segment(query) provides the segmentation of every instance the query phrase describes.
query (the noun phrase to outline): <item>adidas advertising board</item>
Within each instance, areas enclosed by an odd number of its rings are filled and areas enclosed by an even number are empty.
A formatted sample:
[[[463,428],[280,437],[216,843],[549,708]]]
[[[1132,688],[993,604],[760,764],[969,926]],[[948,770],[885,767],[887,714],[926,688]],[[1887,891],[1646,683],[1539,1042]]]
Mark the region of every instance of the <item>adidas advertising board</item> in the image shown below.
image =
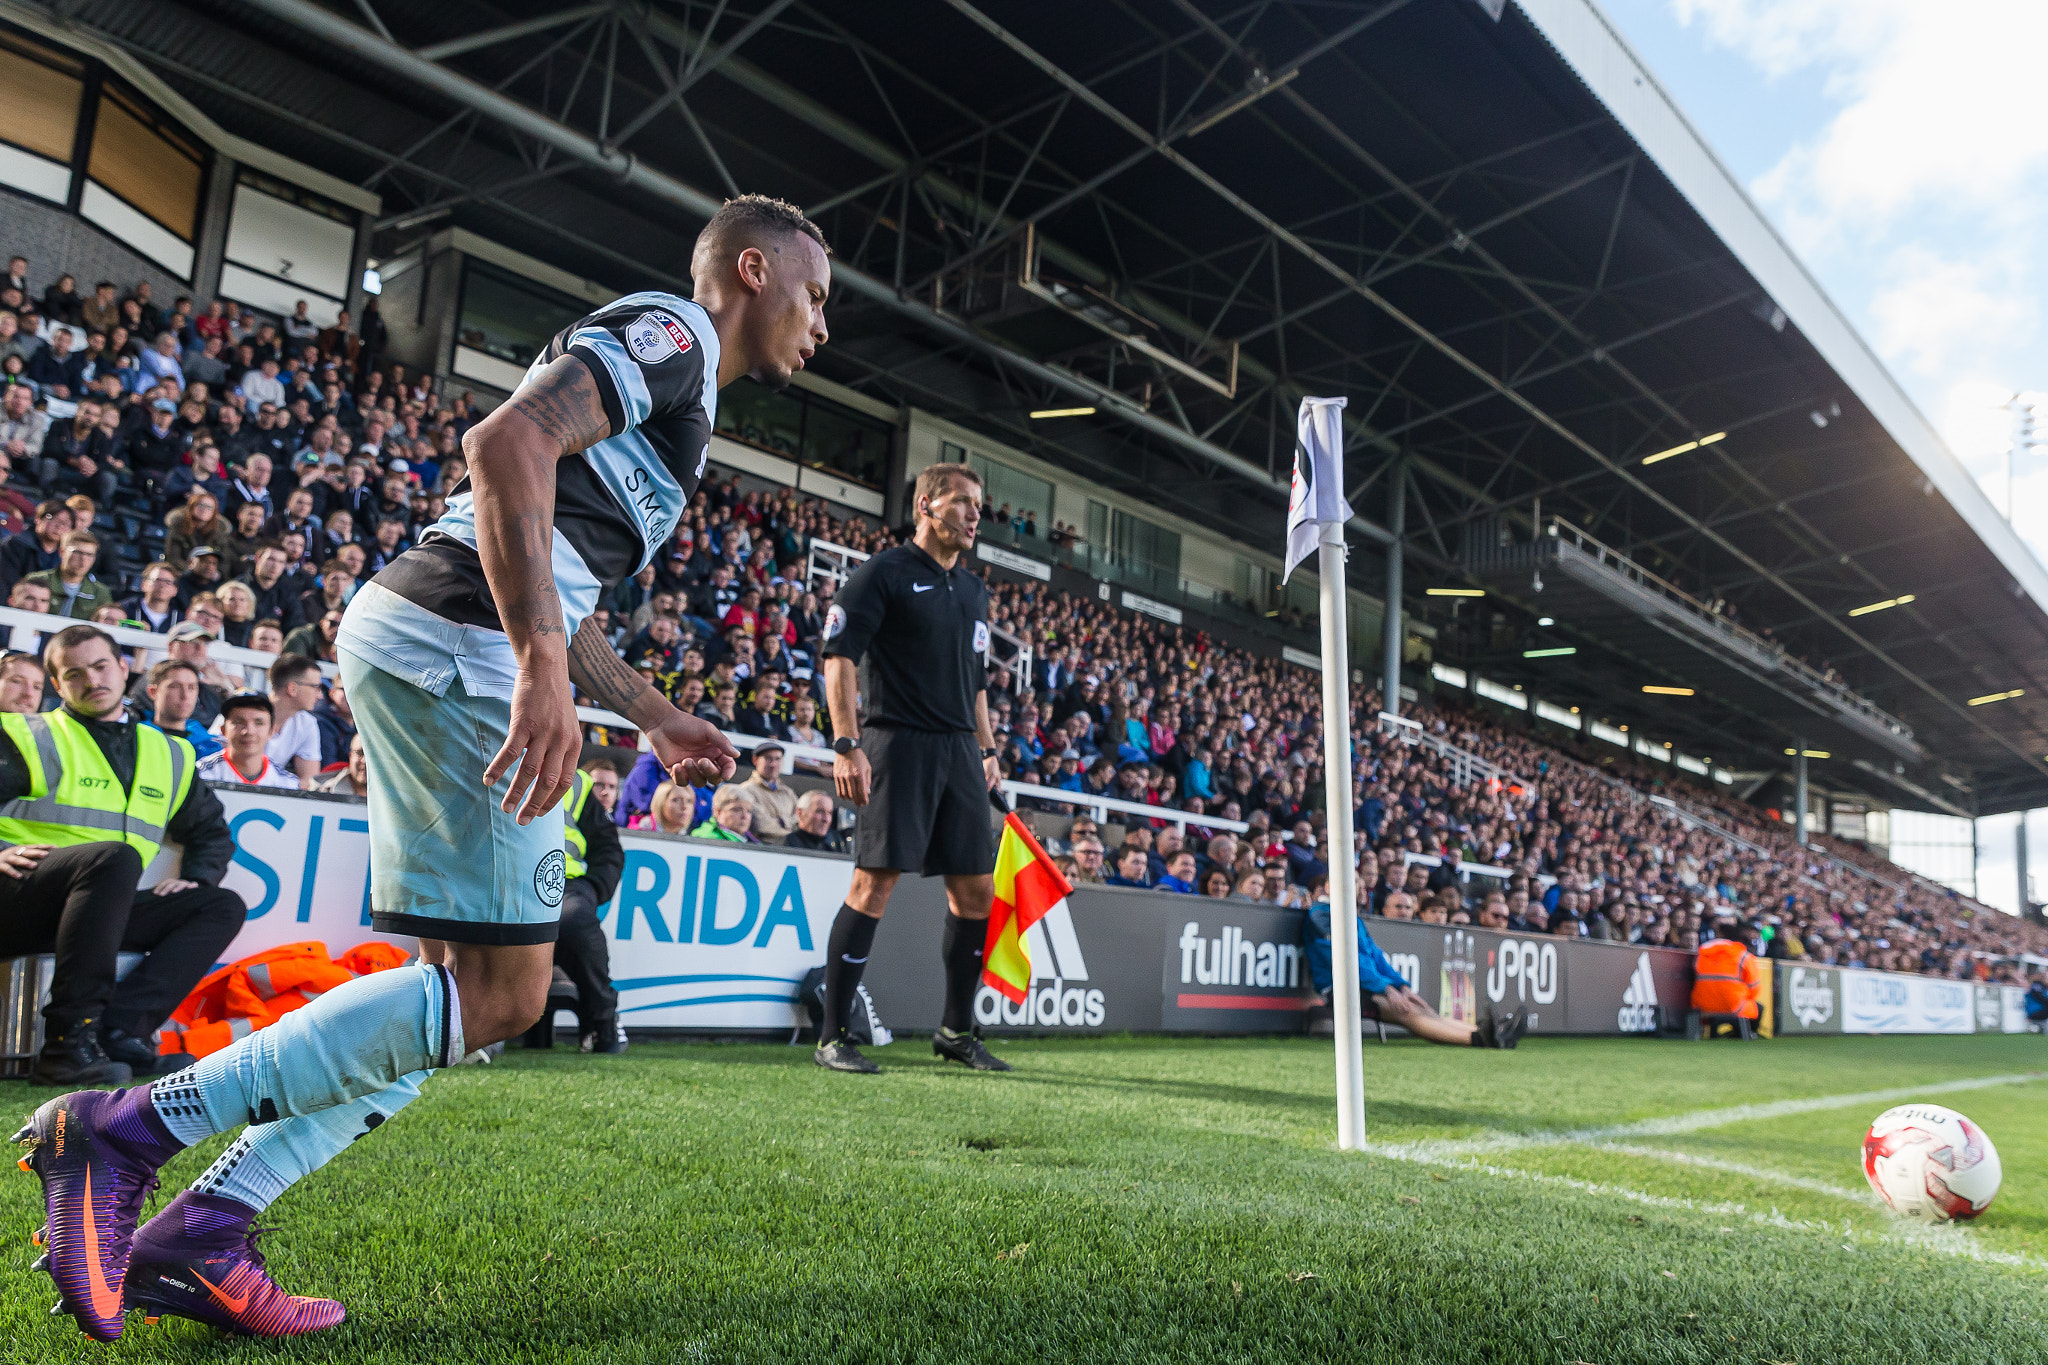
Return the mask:
[[[1061,900],[1025,933],[1024,939],[1032,966],[1030,987],[1023,1002],[1012,1002],[986,984],[979,988],[974,1004],[975,1020],[985,1028],[1100,1028],[1106,1016],[1106,998],[1101,988],[1090,986],[1086,958],[1075,930],[1069,905]]]
[[[1636,965],[1617,1012],[1617,1026],[1621,1033],[1648,1033],[1657,1031],[1659,1023],[1659,998],[1648,952],[1638,952]]]

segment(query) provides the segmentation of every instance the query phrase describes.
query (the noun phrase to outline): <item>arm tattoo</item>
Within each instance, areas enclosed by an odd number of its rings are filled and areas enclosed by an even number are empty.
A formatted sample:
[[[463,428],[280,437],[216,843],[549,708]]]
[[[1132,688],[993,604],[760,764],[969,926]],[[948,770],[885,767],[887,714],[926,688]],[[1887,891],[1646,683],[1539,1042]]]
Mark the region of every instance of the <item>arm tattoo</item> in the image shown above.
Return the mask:
[[[624,716],[652,687],[614,651],[606,637],[586,622],[570,641],[568,659],[571,680],[598,706]]]
[[[514,399],[514,409],[554,442],[561,456],[584,449],[609,435],[609,423],[595,382],[585,362],[576,356],[563,356],[554,362]]]

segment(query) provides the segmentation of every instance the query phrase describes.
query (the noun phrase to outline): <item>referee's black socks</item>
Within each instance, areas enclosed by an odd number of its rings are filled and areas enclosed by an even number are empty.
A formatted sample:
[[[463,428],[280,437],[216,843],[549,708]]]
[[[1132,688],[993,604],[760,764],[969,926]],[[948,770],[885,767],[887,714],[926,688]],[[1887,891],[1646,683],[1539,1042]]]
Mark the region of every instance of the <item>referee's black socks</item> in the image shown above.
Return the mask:
[[[836,1038],[846,1031],[856,991],[865,968],[880,919],[866,915],[843,903],[836,915],[828,940],[828,958],[825,969],[825,1023],[820,1042]]]
[[[946,998],[941,1022],[948,1031],[965,1032],[973,1026],[973,1004],[981,979],[988,920],[964,920],[948,910],[941,944],[946,980]]]

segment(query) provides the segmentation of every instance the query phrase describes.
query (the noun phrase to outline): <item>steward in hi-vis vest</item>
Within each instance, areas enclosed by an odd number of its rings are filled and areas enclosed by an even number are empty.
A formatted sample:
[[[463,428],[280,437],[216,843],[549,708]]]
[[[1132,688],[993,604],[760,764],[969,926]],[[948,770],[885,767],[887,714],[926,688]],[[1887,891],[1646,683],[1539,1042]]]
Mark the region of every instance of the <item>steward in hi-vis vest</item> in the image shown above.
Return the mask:
[[[1701,946],[1697,955],[1691,1007],[1705,1014],[1735,1015],[1748,1019],[1757,1019],[1761,1012],[1758,1000],[1762,979],[1762,970],[1758,960],[1739,939],[1715,939]]]
[[[559,933],[555,943],[554,962],[575,984],[579,997],[579,1040],[584,1052],[615,1053],[625,1051],[626,1039],[617,1018],[617,994],[610,980],[608,946],[595,911],[614,897],[623,867],[623,849],[610,812],[595,794],[592,772],[579,768],[564,803],[564,849],[567,884],[562,903]],[[528,1034],[528,1046],[553,1046],[553,1014],[551,1010]],[[608,790],[616,796],[616,774],[608,771]]]
[[[235,852],[224,811],[211,788],[196,778],[196,758],[189,741],[125,719],[126,660],[111,637],[95,626],[78,625],[56,633],[45,652],[46,671],[65,705],[42,715],[0,714],[0,937],[0,958],[57,952],[42,1048],[31,1077],[48,1084],[120,1084],[190,1065],[189,1056],[160,1053],[152,1036],[198,981],[212,969],[246,919],[241,898],[217,885]],[[138,892],[144,873],[166,844],[177,844],[177,870]],[[145,953],[145,961],[116,984],[116,958],[122,950]]]

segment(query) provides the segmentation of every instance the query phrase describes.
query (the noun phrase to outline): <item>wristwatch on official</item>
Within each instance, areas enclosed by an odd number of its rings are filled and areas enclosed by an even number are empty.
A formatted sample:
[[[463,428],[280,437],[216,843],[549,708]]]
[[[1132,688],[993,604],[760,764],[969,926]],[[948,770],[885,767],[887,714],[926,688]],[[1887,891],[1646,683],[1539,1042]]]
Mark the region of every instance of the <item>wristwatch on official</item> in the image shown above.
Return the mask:
[[[843,756],[861,747],[858,738],[854,737],[841,736],[833,740],[832,747],[835,754]]]
[[[989,747],[985,747],[980,750],[980,757],[985,760],[996,756],[999,752],[999,748]]]

